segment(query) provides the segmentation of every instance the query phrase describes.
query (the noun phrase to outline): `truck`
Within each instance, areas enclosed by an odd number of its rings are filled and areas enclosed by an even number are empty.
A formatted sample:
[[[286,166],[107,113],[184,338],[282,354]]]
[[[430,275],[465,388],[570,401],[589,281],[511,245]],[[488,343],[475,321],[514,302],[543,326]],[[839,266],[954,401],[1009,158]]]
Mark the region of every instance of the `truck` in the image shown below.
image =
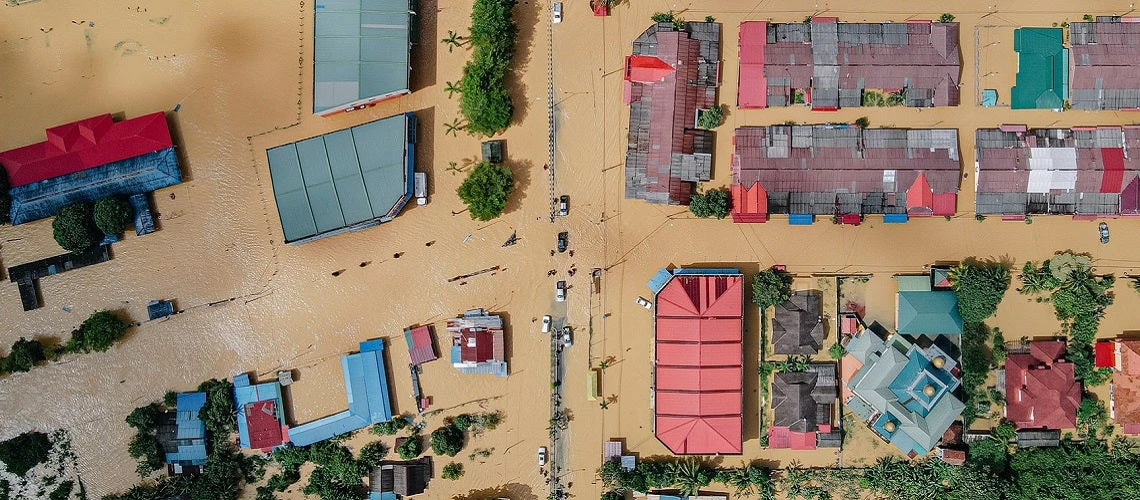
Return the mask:
[[[417,205],[426,205],[427,201],[427,184],[426,173],[422,172],[414,172],[414,194],[416,198]]]

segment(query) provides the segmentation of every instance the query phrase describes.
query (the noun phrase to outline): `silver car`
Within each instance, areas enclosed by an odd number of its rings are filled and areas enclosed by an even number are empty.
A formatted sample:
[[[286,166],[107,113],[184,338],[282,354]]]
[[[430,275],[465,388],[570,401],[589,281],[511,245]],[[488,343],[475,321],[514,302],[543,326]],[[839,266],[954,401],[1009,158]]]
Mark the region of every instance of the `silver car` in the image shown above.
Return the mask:
[[[555,297],[557,302],[564,302],[566,299],[566,282],[561,280],[556,283],[556,292]]]

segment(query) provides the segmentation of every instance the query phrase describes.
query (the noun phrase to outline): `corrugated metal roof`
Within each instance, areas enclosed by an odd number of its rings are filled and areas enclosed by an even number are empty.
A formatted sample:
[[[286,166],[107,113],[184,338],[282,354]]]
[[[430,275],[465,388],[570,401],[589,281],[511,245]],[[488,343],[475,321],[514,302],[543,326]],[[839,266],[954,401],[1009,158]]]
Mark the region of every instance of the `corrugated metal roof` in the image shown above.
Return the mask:
[[[408,0],[322,0],[315,3],[313,67],[314,65],[314,114],[340,109],[378,97],[406,93],[409,88],[409,58],[411,19],[414,10]]]
[[[304,446],[342,434],[354,431],[369,425],[387,421],[392,418],[391,403],[385,366],[383,357],[384,343],[382,339],[374,339],[360,343],[360,352],[342,356],[341,361],[348,407],[345,411],[293,427],[289,431],[289,439],[295,446]]]

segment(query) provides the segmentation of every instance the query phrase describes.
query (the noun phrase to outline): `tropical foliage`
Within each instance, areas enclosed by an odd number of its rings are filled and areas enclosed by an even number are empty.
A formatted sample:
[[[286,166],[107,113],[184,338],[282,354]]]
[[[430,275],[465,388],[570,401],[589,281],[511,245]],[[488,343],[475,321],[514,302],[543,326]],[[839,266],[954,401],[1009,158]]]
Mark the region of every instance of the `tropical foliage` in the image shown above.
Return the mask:
[[[65,352],[103,352],[108,350],[114,343],[125,335],[128,324],[113,312],[104,310],[94,312],[76,329],[72,331],[71,338],[67,343],[64,349]]]
[[[752,287],[754,303],[763,311],[778,304],[785,302],[791,297],[791,288],[793,277],[786,272],[773,269],[767,269],[756,274],[753,279]]]
[[[464,444],[464,431],[453,424],[449,424],[439,428],[431,433],[430,441],[430,445],[433,452],[438,455],[455,456],[462,448]]]
[[[716,128],[724,123],[725,109],[723,105],[718,105],[708,109],[700,110],[697,121],[697,126],[702,129],[711,130]]]
[[[409,425],[407,417],[400,415],[394,415],[389,421],[376,424],[372,426],[370,430],[373,434],[380,435],[394,435]]]
[[[961,373],[962,381],[961,386],[963,391],[965,407],[962,413],[963,422],[968,426],[981,413],[987,411],[989,405],[987,393],[983,390],[992,361],[989,345],[993,337],[989,328],[984,323],[966,323],[961,337],[962,347]]]
[[[1010,270],[1002,263],[970,260],[953,268],[950,273],[950,281],[958,299],[958,309],[963,321],[967,323],[979,323],[990,317],[996,310],[1010,284]]]
[[[26,475],[27,471],[39,464],[45,462],[52,447],[52,442],[47,434],[32,431],[22,434],[8,440],[0,441],[0,460],[5,466],[7,472],[20,476]]]
[[[472,133],[490,136],[508,127],[513,114],[513,107],[510,96],[505,87],[504,81],[509,71],[515,48],[515,40],[518,29],[511,16],[516,0],[476,0],[472,6],[470,43],[474,48],[473,57],[464,67],[460,87],[460,111],[468,122],[467,130]]]
[[[510,169],[504,165],[485,162],[479,162],[457,190],[458,196],[468,207],[471,218],[475,220],[484,221],[493,219],[501,215],[507,204],[508,198],[513,188],[513,177]]]
[[[442,478],[450,480],[456,480],[464,474],[464,468],[462,464],[454,462],[452,462],[442,467]]]
[[[127,202],[121,198],[117,197],[107,197],[97,201],[94,206],[93,216],[96,227],[103,233],[108,235],[121,236],[127,227],[131,222],[132,216],[132,212],[131,208]]]
[[[61,248],[70,252],[78,253],[88,250],[101,240],[101,234],[94,223],[91,206],[82,202],[61,207],[52,224],[54,238]]]
[[[423,452],[422,437],[418,434],[412,434],[397,446],[396,450],[398,455],[404,460],[411,460],[419,456]]]
[[[691,195],[689,207],[690,211],[697,217],[706,218],[714,217],[718,219],[723,219],[729,214],[731,207],[731,202],[729,192],[723,189],[714,189],[703,193],[695,193]]]

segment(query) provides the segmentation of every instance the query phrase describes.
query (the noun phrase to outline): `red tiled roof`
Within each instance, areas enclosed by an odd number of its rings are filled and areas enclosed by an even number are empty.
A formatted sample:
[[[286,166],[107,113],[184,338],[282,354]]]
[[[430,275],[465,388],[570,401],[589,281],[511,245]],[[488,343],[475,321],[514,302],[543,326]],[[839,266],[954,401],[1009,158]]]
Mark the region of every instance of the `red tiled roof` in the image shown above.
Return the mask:
[[[1140,433],[1140,339],[1126,339],[1121,341],[1120,361],[1121,370],[1113,374],[1113,398],[1115,413],[1114,421],[1125,427],[1125,432],[1131,434]]]
[[[1062,360],[1066,344],[1062,341],[1035,341],[1030,344],[1030,354],[1009,354],[1006,363],[1006,417],[1019,428],[1067,429],[1076,427],[1076,411],[1081,399],[1081,385],[1075,380],[1073,364]]]
[[[276,413],[275,400],[265,400],[247,404],[245,410],[246,419],[250,442],[250,448],[266,450],[282,443],[282,424],[277,418]]]
[[[739,454],[742,450],[742,332],[743,279],[738,275],[677,275],[670,280],[656,297],[656,340],[655,405],[656,435],[674,454]]]
[[[625,80],[630,81],[644,83],[660,82],[675,72],[674,68],[664,61],[655,56],[632,55],[626,57],[626,69]]]
[[[11,186],[15,187],[69,174],[172,147],[172,142],[164,112],[158,112],[114,123],[110,113],[46,129],[46,141],[6,151],[0,153],[0,164],[6,169]]]
[[[1099,368],[1114,368],[1116,365],[1115,355],[1116,343],[1112,341],[1098,341],[1095,345],[1095,366]]]
[[[774,426],[769,428],[769,443],[768,448],[777,449],[808,450],[813,450],[817,449],[817,433],[813,431],[811,432],[798,432],[792,431],[787,427]]]

